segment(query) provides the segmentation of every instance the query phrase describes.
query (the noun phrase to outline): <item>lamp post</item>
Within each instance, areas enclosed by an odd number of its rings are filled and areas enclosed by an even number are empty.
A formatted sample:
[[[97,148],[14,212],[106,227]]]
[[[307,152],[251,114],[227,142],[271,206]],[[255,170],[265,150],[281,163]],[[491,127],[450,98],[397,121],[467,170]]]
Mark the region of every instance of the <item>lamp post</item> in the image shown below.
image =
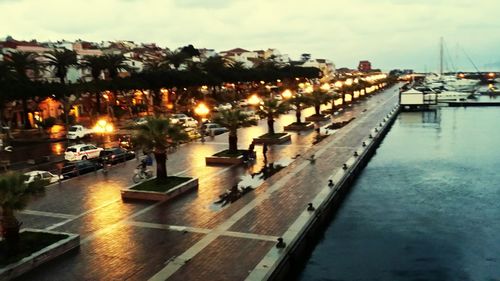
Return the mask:
[[[199,131],[201,135],[201,140],[203,144],[205,141],[203,127],[203,118],[204,118],[208,115],[210,111],[208,107],[202,102],[201,102],[195,107],[194,112],[199,118]]]
[[[114,130],[114,128],[112,124],[103,119],[100,119],[96,124],[93,129],[95,133],[100,133],[102,143],[104,149],[105,146],[104,135],[107,134],[112,133]]]

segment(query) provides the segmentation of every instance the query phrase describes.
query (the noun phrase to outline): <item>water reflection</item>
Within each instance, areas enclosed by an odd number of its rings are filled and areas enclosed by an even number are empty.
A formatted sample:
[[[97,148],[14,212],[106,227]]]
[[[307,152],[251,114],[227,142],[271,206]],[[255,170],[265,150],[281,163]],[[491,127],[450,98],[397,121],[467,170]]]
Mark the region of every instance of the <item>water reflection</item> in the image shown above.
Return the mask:
[[[264,181],[284,168],[290,164],[292,160],[290,159],[280,159],[278,161],[264,165],[257,173],[248,172],[240,177],[240,181],[224,193],[220,195],[218,200],[213,204],[212,209],[216,210],[221,208],[230,203],[233,203],[246,194],[252,191],[264,183]]]

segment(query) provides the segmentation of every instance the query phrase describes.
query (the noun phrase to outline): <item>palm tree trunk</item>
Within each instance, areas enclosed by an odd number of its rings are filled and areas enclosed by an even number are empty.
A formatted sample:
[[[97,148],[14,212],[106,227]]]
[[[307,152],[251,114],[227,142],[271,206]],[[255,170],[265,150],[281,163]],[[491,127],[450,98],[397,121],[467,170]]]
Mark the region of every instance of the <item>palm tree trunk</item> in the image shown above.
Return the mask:
[[[274,120],[272,116],[269,116],[267,120],[268,130],[268,134],[275,134],[274,127]]]
[[[156,162],[157,167],[157,171],[156,176],[157,181],[163,181],[167,179],[166,153],[167,152],[155,152],[154,154]]]
[[[19,243],[19,232],[21,224],[16,218],[12,209],[7,207],[2,207],[2,217],[1,222],[2,230],[2,234],[7,244],[8,255],[11,255],[17,252]]]
[[[331,112],[331,113],[333,117],[333,113],[335,112],[335,99],[332,99]]]
[[[22,102],[23,116],[23,124],[25,129],[32,129],[31,122],[30,124],[29,118],[29,114],[28,109],[27,102],[26,98],[22,98]]]
[[[237,147],[237,131],[233,129],[232,129],[229,134],[229,151],[232,152],[237,152],[238,148]]]
[[[320,106],[322,105],[315,105],[314,107],[315,111],[315,115],[320,115]]]
[[[298,106],[295,113],[296,117],[296,123],[300,124],[301,122],[301,108],[299,107]]]
[[[95,94],[96,102],[97,112],[99,116],[101,113],[101,107],[100,92],[98,91],[97,90]]]

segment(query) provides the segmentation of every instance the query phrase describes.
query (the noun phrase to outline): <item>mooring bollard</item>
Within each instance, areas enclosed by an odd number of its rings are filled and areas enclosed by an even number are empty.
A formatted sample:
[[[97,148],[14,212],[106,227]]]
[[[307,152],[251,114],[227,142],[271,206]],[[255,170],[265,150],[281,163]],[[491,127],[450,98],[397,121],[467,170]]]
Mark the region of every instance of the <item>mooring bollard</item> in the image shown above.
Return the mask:
[[[348,168],[347,164],[344,163],[342,168],[345,170]]]
[[[281,248],[285,248],[286,247],[286,243],[282,240],[284,239],[280,237],[280,238],[277,239],[278,243],[276,244],[276,248],[281,249]]]
[[[363,141],[362,146],[365,147],[366,147],[366,142]]]
[[[312,203],[308,203],[307,211],[314,211],[315,209],[315,208]]]
[[[328,181],[328,185],[331,189],[334,185],[333,180],[329,179]]]
[[[353,157],[357,157],[358,155],[357,151],[355,151],[353,155],[355,156]]]

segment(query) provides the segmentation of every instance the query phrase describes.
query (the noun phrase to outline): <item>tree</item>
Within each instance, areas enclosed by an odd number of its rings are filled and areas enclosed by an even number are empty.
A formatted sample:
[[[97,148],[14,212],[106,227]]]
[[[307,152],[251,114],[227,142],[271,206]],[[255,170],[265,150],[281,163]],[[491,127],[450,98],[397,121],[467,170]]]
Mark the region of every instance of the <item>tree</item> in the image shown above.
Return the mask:
[[[307,105],[311,102],[310,98],[299,93],[298,93],[286,101],[288,102],[287,103],[295,108],[296,122],[296,123],[300,124],[302,123],[301,118],[301,112],[304,108]]]
[[[314,107],[315,111],[315,115],[321,115],[320,108],[322,104],[325,104],[332,99],[331,95],[326,92],[319,90],[315,90],[309,95],[308,96],[311,105]]]
[[[46,65],[53,70],[55,76],[59,79],[61,84],[65,84],[67,74],[70,67],[77,65],[77,59],[75,51],[64,49],[62,50],[56,50],[49,52],[44,56],[47,60]]]
[[[105,69],[106,68],[105,61],[104,57],[100,56],[84,56],[83,59],[80,64],[80,68],[86,69],[90,70],[91,75],[93,79],[93,82],[96,84],[101,74]],[[101,91],[96,89],[95,94],[97,111],[100,115],[101,111],[101,102],[100,95]]]
[[[104,67],[108,72],[108,74],[111,79],[115,79],[118,75],[119,72],[123,70],[128,71],[130,70],[130,66],[125,63],[128,61],[122,54],[108,54],[103,57],[104,63]]]
[[[24,182],[26,178],[23,174],[16,172],[11,172],[1,175],[0,176],[0,205],[2,209],[2,217],[1,222],[2,236],[6,241],[10,254],[14,254],[18,248],[19,238],[19,232],[21,224],[17,219],[14,212],[25,208],[29,200],[33,195],[37,195],[44,191],[44,187],[47,183],[40,180],[26,185]]]
[[[190,44],[181,48],[181,52],[185,53],[187,56],[192,57],[196,57],[200,56],[200,53],[198,49],[194,48],[192,44]]]
[[[249,117],[248,115],[243,114],[240,108],[235,107],[235,108],[220,111],[216,114],[213,121],[229,129],[229,140],[228,138],[229,146],[229,153],[237,153],[238,149],[237,144],[237,130],[241,127],[250,124]]]
[[[146,151],[153,152],[157,165],[156,179],[160,183],[167,179],[167,167],[166,165],[167,155],[166,155],[168,148],[177,146],[179,142],[188,140],[188,136],[180,124],[172,124],[169,119],[155,118],[148,118],[146,124],[137,126],[137,130],[133,140]]]
[[[40,71],[40,65],[36,59],[37,57],[35,53],[29,52],[9,52],[5,58],[6,66],[9,70],[13,72],[15,79],[22,85],[26,85],[30,83],[30,79],[27,72],[33,72],[34,74]],[[27,100],[29,96],[26,92],[20,92],[19,96],[21,100],[23,111],[23,124],[25,129],[31,129],[32,127],[29,121],[28,112]]]
[[[61,84],[63,85],[67,84],[65,82],[68,71],[71,66],[77,66],[77,61],[76,52],[64,49],[62,50],[55,50],[48,53],[44,57],[48,59],[46,64],[53,69],[55,77],[59,78]],[[65,120],[65,124],[66,130],[68,129],[69,113],[70,107],[68,106],[67,95],[63,93],[62,97],[63,101],[63,108]]]
[[[274,127],[274,119],[279,117],[279,115],[286,113],[288,110],[288,103],[283,103],[273,98],[269,98],[264,100],[263,101],[257,111],[258,115],[259,115],[263,118],[267,118],[268,132],[269,135],[275,134]]]
[[[186,62],[188,58],[188,54],[182,51],[167,51],[166,58],[165,56],[165,61],[169,64],[174,66],[174,69],[178,70],[179,66]]]

